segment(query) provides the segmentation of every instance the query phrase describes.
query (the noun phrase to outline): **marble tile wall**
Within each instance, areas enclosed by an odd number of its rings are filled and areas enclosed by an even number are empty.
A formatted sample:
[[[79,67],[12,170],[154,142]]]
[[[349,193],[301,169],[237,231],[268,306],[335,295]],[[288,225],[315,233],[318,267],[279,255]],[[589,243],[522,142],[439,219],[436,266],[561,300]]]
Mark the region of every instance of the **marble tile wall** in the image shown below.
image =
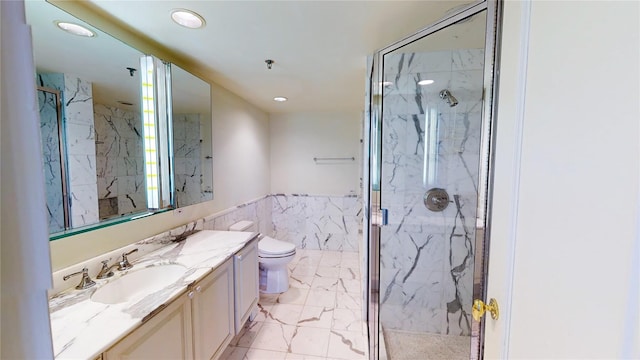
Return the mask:
[[[201,202],[211,200],[213,195],[213,190],[210,185],[203,185],[203,163],[211,163],[203,161],[201,150],[201,130],[200,114],[173,114],[174,161],[175,167],[174,171],[175,175],[175,192],[176,204],[179,206],[184,206]],[[206,170],[211,170],[209,165]]]
[[[357,195],[336,196],[297,194],[288,195],[284,194],[274,194],[272,198],[272,212],[273,236],[278,239],[294,243],[300,249],[332,250],[357,252],[361,238],[362,220],[362,201]]]
[[[470,335],[474,258],[475,215],[476,211],[482,100],[484,54],[482,49],[461,50],[394,54],[385,56],[385,79],[394,83],[384,88],[382,177],[381,194],[383,207],[389,209],[389,225],[382,228],[381,255],[381,296],[380,319],[384,328],[457,335]],[[445,188],[450,197],[449,206],[442,212],[428,211],[423,203],[424,192],[433,187]],[[451,107],[437,95],[444,89],[448,89],[459,101],[457,106]],[[425,158],[425,144],[431,141],[436,154]],[[416,83],[425,79],[436,80],[433,85],[421,86]],[[431,135],[424,129],[429,125],[433,129]]]
[[[94,111],[95,119],[95,147],[97,163],[96,170],[98,189],[100,219],[105,219],[115,215],[119,216],[147,210],[145,184],[142,125],[139,112],[95,103]]]
[[[68,181],[70,194],[70,214],[72,227],[77,227],[98,222],[98,212],[94,121],[91,83],[71,74],[37,74],[38,85],[61,91],[64,129],[66,148]]]
[[[265,235],[272,236],[272,197],[268,195],[258,199],[242,204],[236,206],[214,214],[209,216],[204,219],[204,228],[208,230],[227,230],[233,224],[240,221],[245,220],[253,221],[256,225],[257,231]]]
[[[58,120],[57,95],[54,93],[41,90],[38,90],[38,102],[40,118],[41,140],[46,192],[46,203],[49,223],[48,225],[50,233],[54,233],[64,230],[64,218],[63,195],[61,164],[61,158]]]

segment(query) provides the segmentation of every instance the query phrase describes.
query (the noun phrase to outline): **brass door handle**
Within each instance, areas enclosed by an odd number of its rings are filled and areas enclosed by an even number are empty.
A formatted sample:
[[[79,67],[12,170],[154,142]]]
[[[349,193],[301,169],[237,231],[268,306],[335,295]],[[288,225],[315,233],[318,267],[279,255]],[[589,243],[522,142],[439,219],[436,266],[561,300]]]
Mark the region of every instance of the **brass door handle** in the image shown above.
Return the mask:
[[[485,314],[486,310],[490,312],[492,319],[497,320],[499,317],[499,308],[496,299],[492,298],[487,306],[482,300],[478,299],[474,300],[472,308],[472,313],[473,317],[476,321],[480,321],[481,317]]]

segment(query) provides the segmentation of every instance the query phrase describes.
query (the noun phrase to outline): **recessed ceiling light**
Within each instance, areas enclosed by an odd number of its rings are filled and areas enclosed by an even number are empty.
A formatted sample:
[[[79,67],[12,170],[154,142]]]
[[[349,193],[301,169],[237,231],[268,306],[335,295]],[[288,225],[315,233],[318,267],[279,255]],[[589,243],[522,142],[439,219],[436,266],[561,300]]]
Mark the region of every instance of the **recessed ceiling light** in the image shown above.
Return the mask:
[[[284,102],[288,100],[288,98],[279,96],[278,97],[274,97],[274,99],[272,100],[279,102]]]
[[[419,85],[423,86],[432,84],[436,81],[428,79],[430,80],[422,80],[418,82],[418,86]]]
[[[94,32],[80,25],[72,23],[60,21],[55,21],[56,26],[61,29],[69,33],[80,36],[87,37],[95,37],[96,35]]]
[[[203,17],[196,13],[192,11],[184,9],[174,9],[171,13],[171,17],[173,21],[182,26],[192,29],[197,29],[202,27],[205,25],[205,21]]]

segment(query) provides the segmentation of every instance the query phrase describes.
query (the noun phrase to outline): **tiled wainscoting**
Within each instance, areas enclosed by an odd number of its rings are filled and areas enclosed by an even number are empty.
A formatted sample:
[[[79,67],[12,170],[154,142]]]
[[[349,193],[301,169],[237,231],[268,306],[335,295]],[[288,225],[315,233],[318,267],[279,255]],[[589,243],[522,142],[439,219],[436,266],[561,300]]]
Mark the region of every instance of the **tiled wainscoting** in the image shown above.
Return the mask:
[[[272,207],[273,236],[279,239],[294,243],[297,248],[306,249],[347,251],[358,251],[359,242],[361,238],[362,208],[361,200],[356,195],[336,196],[299,194],[277,194],[271,195]]]
[[[248,323],[240,334],[235,338],[222,356],[222,360],[245,360],[266,359],[271,360],[314,359],[367,359],[366,352],[367,343],[362,318],[360,259],[357,252],[348,252],[298,249],[295,258],[290,265],[290,289],[282,294],[262,294],[259,303],[259,313],[253,321]]]

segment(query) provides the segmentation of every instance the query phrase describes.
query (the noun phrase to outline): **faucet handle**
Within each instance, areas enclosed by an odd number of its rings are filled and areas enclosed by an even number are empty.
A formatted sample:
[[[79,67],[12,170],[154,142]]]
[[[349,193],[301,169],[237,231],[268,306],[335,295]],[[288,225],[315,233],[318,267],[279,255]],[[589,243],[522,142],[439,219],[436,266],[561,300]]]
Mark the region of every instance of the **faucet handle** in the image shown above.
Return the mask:
[[[96,278],[99,279],[103,279],[111,277],[115,274],[111,270],[113,267],[118,265],[118,263],[115,264],[111,266],[108,266],[108,260],[104,260],[100,263],[102,263],[102,268],[98,274]]]
[[[81,271],[66,275],[63,278],[64,281],[68,280],[71,277],[78,275],[82,275],[82,278],[80,282],[75,288],[79,290],[83,290],[91,287],[95,285],[96,283],[89,277],[88,273],[88,269],[86,267],[81,270]]]
[[[138,248],[136,248],[126,253],[123,253],[122,257],[122,261],[119,263],[118,270],[121,271],[127,270],[133,267],[128,260],[127,256],[133,253],[138,251]]]

